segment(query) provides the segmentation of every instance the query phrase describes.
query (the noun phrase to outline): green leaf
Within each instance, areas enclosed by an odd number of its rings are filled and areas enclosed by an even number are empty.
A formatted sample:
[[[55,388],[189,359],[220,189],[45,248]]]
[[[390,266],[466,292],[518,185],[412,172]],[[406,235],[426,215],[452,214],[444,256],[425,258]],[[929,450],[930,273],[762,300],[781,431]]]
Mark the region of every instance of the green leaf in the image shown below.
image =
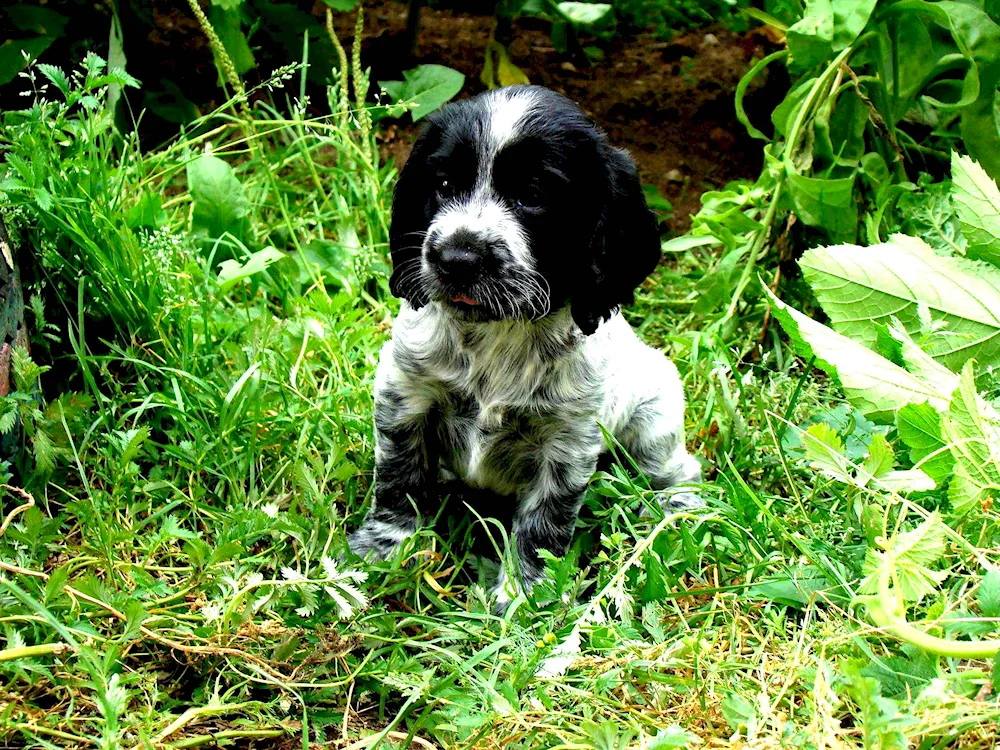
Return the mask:
[[[942,435],[941,416],[938,411],[928,404],[908,404],[896,413],[896,424],[899,437],[909,449],[910,460],[921,467],[939,486],[952,475],[954,460],[949,450],[941,450],[947,447]],[[936,453],[934,457],[924,461],[929,455]]]
[[[864,565],[865,578],[858,589],[863,594],[876,594],[881,574],[888,568],[891,580],[895,581],[904,600],[908,602],[918,602],[924,597],[937,591],[937,587],[947,578],[947,573],[929,569],[938,562],[946,551],[945,527],[939,513],[935,511],[916,528],[897,534],[889,541],[888,548],[884,551],[869,549]]]
[[[256,67],[256,62],[242,27],[239,10],[242,0],[236,3],[231,9],[228,2],[224,5],[217,0],[213,0],[215,6],[210,9],[208,16],[221,41],[226,52],[232,61],[237,74],[241,75]],[[220,65],[220,81],[222,75]]]
[[[805,224],[826,229],[835,241],[852,239],[856,235],[858,220],[858,209],[854,197],[854,177],[827,179],[805,176],[789,170],[787,182],[797,215]]]
[[[890,351],[906,369],[940,393],[952,393],[958,385],[958,376],[939,363],[918,345],[904,328],[894,315],[885,329],[887,338],[896,344]],[[922,315],[921,308],[926,306],[918,305],[918,316]],[[880,338],[879,342],[881,346],[886,346],[886,341]]]
[[[131,229],[146,228],[155,229],[160,227],[167,223],[167,216],[162,207],[162,201],[159,194],[151,191],[143,191],[137,203],[126,212],[126,224]]]
[[[242,186],[228,163],[210,154],[205,154],[187,165],[187,180],[194,202],[192,229],[214,240],[228,233],[242,241],[249,204]]]
[[[968,242],[967,253],[972,257],[1000,266],[1000,190],[997,185],[976,162],[969,158],[952,153],[953,197],[963,232]]]
[[[440,108],[460,92],[464,84],[465,76],[460,72],[442,65],[429,64],[420,66],[403,72],[404,81],[384,81],[382,84],[394,102],[411,104],[414,108],[410,110],[413,120],[416,121]]]
[[[271,265],[289,256],[270,245],[251,254],[249,258],[243,263],[232,259],[226,260],[219,264],[219,271],[217,280],[223,293],[228,291],[239,282],[264,271]]]
[[[848,461],[844,452],[844,444],[840,437],[834,429],[825,423],[820,422],[810,426],[802,435],[806,457],[811,467],[834,479],[847,483],[851,483],[852,479]]]
[[[971,361],[962,371],[959,386],[952,397],[949,409],[942,419],[942,431],[955,460],[954,475],[949,486],[949,498],[956,516],[961,517],[980,508],[982,503],[987,497],[996,496],[1000,487],[1000,415],[983,400],[979,398],[976,389]]]
[[[490,39],[486,45],[484,67],[480,77],[481,82],[489,89],[511,85],[523,84],[527,86],[530,82],[526,74],[513,63],[505,47],[494,39]]]
[[[853,462],[861,461],[868,453],[868,447],[873,433],[886,431],[888,427],[876,425],[865,417],[860,411],[853,409],[847,403],[840,403],[831,408],[812,414],[798,426],[804,429],[820,421],[826,423],[845,439],[845,455]],[[798,457],[804,452],[798,430],[785,430],[781,440],[782,447],[791,457]]]
[[[806,252],[800,262],[804,275],[836,331],[873,348],[877,337],[876,325],[888,323],[894,315],[910,333],[920,332],[922,325],[918,308],[920,304],[926,305],[934,322],[943,324],[942,330],[929,336],[925,346],[929,354],[956,372],[972,356],[986,364],[1000,363],[1000,270],[988,265],[957,257],[939,257],[920,239],[894,234],[888,242],[870,247],[844,245],[816,248]]]
[[[65,96],[70,92],[70,84],[68,78],[63,70],[57,66],[41,63],[35,67]]]
[[[884,435],[875,432],[872,436],[868,455],[864,460],[862,468],[873,477],[881,478],[890,473],[895,465],[895,455],[893,450]]]
[[[62,36],[69,21],[67,16],[46,7],[24,3],[19,3],[0,9],[0,17],[6,16],[13,26],[22,31],[54,38]]]
[[[674,750],[678,748],[686,748],[692,743],[700,743],[700,739],[698,735],[688,731],[677,725],[673,725],[659,731],[655,737],[645,746],[650,750]]]
[[[804,16],[787,30],[786,34],[788,46],[791,53],[790,66],[798,70],[808,69],[827,61],[833,51],[834,25],[834,10],[832,0],[807,0]]]
[[[878,421],[891,421],[896,410],[905,404],[926,402],[941,410],[947,408],[948,396],[866,347],[815,321],[787,305],[770,292],[766,285],[762,285],[773,306],[773,313],[801,356],[816,356],[816,366],[837,379],[850,402],[869,418]]]
[[[1000,617],[1000,570],[992,568],[984,575],[977,592],[977,597],[980,613],[985,617],[995,618]]]
[[[591,26],[607,21],[613,12],[613,5],[603,3],[570,2],[558,2],[557,6],[558,10],[566,19],[576,26]]]
[[[53,43],[54,37],[40,36],[32,38],[17,40],[7,40],[0,47],[0,86],[8,83],[16,78],[18,73],[25,69],[28,64],[25,59],[25,54],[28,61],[36,59],[40,55]]]

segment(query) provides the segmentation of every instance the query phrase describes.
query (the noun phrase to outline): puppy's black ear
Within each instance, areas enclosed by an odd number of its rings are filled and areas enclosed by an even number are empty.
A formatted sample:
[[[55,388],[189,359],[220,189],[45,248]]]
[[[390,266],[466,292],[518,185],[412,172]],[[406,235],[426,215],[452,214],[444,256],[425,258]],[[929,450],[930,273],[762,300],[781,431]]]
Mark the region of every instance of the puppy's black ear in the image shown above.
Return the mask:
[[[427,164],[427,159],[433,151],[440,136],[440,128],[432,121],[424,129],[415,142],[395,187],[391,215],[391,222],[389,234],[391,259],[393,268],[389,281],[390,290],[393,295],[406,300],[415,308],[420,308],[428,302],[424,286],[421,282],[421,260],[423,240],[431,219],[434,199],[434,181]]]
[[[571,311],[575,322],[586,335],[593,333],[600,322],[607,319],[621,306],[633,302],[635,290],[655,268],[661,256],[660,238],[656,218],[646,203],[635,164],[625,151],[609,148],[607,152],[607,190],[602,218],[596,231],[591,249],[591,265],[583,271],[578,287],[572,296]]]

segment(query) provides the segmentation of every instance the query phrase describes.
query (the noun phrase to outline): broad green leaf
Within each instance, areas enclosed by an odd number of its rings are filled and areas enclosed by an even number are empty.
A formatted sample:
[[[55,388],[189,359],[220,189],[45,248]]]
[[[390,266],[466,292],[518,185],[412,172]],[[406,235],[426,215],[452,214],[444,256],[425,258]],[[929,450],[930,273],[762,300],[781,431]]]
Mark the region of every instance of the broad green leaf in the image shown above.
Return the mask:
[[[699,235],[685,234],[662,243],[661,250],[665,253],[679,253],[686,252],[695,248],[704,246],[721,244],[721,242],[717,237],[710,235]]]
[[[249,205],[242,186],[228,163],[211,154],[204,154],[187,165],[188,185],[194,200],[192,227],[195,232],[204,234],[213,239],[217,239],[227,232],[242,240]]]
[[[570,22],[578,26],[588,26],[600,23],[607,20],[613,9],[611,4],[578,2],[560,2],[556,4],[560,13]]]
[[[833,51],[834,27],[834,10],[832,0],[807,0],[804,16],[789,28],[786,33],[788,46],[791,53],[790,66],[800,70],[808,69],[827,61]]]
[[[861,594],[877,594],[879,580],[883,571],[889,569],[891,580],[897,584],[901,595],[908,602],[919,602],[923,597],[936,592],[938,586],[948,577],[946,572],[930,570],[930,566],[938,562],[946,551],[945,527],[939,514],[936,510],[916,528],[898,534],[891,539],[885,551],[869,549],[864,564],[865,577],[859,588]]]
[[[55,37],[43,36],[17,40],[8,40],[0,45],[0,87],[16,78],[17,74],[27,66],[25,55],[28,61],[36,59],[40,55],[53,43]]]
[[[896,44],[874,44],[872,51],[880,78],[884,79],[886,92],[889,98],[887,111],[881,111],[895,123],[902,119],[913,106],[916,99],[933,75],[938,59],[927,23],[919,14],[907,13],[896,16],[891,25],[882,25],[886,38],[891,34],[895,35]]]
[[[889,339],[895,343],[895,347],[891,350],[905,369],[941,393],[952,393],[958,385],[958,375],[940,364],[919,346],[902,326],[899,320],[893,315],[889,326],[885,329]],[[918,305],[918,318],[920,314],[922,305]]]
[[[977,599],[981,614],[985,617],[995,618],[1000,617],[1000,570],[994,568],[987,571],[982,580],[977,591]]]
[[[939,4],[948,12],[953,27],[959,35],[975,63],[971,68],[975,69],[980,77],[979,94],[975,102],[961,110],[960,131],[967,151],[994,180],[1000,180],[1000,135],[996,115],[997,96],[1000,85],[1000,26],[981,8],[972,3],[956,2],[943,2]]]
[[[832,52],[839,52],[854,42],[864,29],[876,5],[877,0],[832,0],[832,10],[834,19]]]
[[[530,81],[525,73],[513,63],[505,47],[492,39],[487,42],[484,66],[480,79],[487,88],[492,89],[505,86],[521,84],[528,85]]]
[[[217,279],[222,291],[225,292],[232,288],[236,283],[265,270],[272,264],[288,257],[287,255],[273,247],[269,246],[255,252],[243,264],[231,258],[221,263]]]
[[[887,324],[892,316],[897,317],[909,333],[921,331],[918,304],[926,304],[933,321],[943,323],[943,329],[930,335],[925,346],[929,354],[952,370],[958,371],[968,359],[975,357],[986,365],[1000,362],[1000,270],[986,264],[957,257],[938,256],[922,240],[894,234],[888,242],[870,247],[843,245],[817,248],[806,252],[800,262],[804,274],[836,331],[870,346],[875,345],[877,324]]]
[[[968,256],[1000,266],[1000,190],[997,185],[976,162],[969,158],[952,153],[953,196],[963,232],[968,242]]]
[[[896,424],[899,437],[909,449],[910,460],[915,464],[919,464],[921,469],[940,485],[952,475],[954,462],[951,452],[947,448],[942,434],[941,417],[938,411],[928,404],[908,404],[896,413]],[[931,454],[935,454],[933,458],[926,460]]]
[[[827,424],[820,422],[811,426],[803,433],[802,438],[806,457],[811,467],[832,478],[845,483],[854,484],[850,469],[849,462],[845,455],[843,442],[835,430]]]
[[[934,490],[937,486],[935,481],[921,469],[911,469],[890,471],[876,479],[875,483],[887,491],[899,493],[925,491]]]
[[[677,725],[673,725],[659,731],[655,737],[645,746],[650,750],[675,750],[679,748],[686,748],[693,743],[701,744],[699,736],[688,731]]]
[[[977,394],[971,361],[963,370],[958,388],[953,395],[949,409],[942,419],[942,431],[955,460],[954,475],[949,486],[949,498],[956,516],[961,517],[980,508],[983,500],[1000,495],[1000,415],[982,399]]]
[[[853,239],[857,228],[858,214],[857,204],[854,199],[854,177],[827,179],[805,176],[789,170],[787,183],[797,215],[805,224],[822,228],[828,231],[835,241]]]
[[[221,41],[226,52],[232,61],[237,74],[241,75],[256,67],[256,62],[243,29],[239,9],[240,2],[233,9],[215,0],[215,6],[210,9],[208,16]],[[220,82],[222,79],[222,70],[220,64],[219,68]]]
[[[414,105],[410,110],[413,120],[416,121],[440,108],[460,92],[464,84],[465,76],[458,71],[441,65],[427,64],[403,72],[404,81],[387,81],[381,82],[394,102]]]
[[[896,410],[906,404],[927,402],[940,411],[947,408],[948,396],[939,392],[929,385],[870,349],[813,320],[782,302],[762,284],[773,305],[773,312],[801,356],[815,356],[817,366],[835,378],[843,388],[848,400],[872,420],[890,422]]]
[[[883,477],[893,470],[895,463],[895,455],[893,450],[884,435],[877,433],[872,435],[869,451],[862,465],[863,470],[875,478]]]

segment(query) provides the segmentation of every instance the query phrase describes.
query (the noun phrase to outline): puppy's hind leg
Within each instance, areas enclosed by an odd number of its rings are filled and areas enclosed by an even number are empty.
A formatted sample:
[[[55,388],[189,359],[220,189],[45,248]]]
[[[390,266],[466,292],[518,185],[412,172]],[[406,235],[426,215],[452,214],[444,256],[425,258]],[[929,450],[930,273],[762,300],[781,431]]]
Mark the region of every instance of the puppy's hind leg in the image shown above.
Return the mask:
[[[683,432],[683,399],[679,395],[677,399],[661,394],[646,399],[638,406],[619,440],[643,473],[649,477],[651,489],[664,490],[681,485],[695,485],[701,483],[702,471],[699,461],[686,450]],[[684,488],[675,492],[664,492],[658,498],[665,511],[674,511],[703,507],[705,503],[696,490]]]

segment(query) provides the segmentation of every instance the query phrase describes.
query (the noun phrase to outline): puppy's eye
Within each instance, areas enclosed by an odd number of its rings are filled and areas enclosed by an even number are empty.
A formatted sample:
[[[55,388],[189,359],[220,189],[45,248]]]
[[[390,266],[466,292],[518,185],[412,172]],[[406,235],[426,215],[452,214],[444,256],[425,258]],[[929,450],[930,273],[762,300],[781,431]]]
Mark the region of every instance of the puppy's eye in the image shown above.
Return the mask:
[[[451,198],[455,195],[455,189],[453,183],[444,176],[440,175],[437,178],[436,197],[439,202],[445,201]]]
[[[514,204],[519,208],[528,211],[541,211],[545,202],[545,196],[542,190],[538,186],[530,185],[524,188],[514,195]]]

